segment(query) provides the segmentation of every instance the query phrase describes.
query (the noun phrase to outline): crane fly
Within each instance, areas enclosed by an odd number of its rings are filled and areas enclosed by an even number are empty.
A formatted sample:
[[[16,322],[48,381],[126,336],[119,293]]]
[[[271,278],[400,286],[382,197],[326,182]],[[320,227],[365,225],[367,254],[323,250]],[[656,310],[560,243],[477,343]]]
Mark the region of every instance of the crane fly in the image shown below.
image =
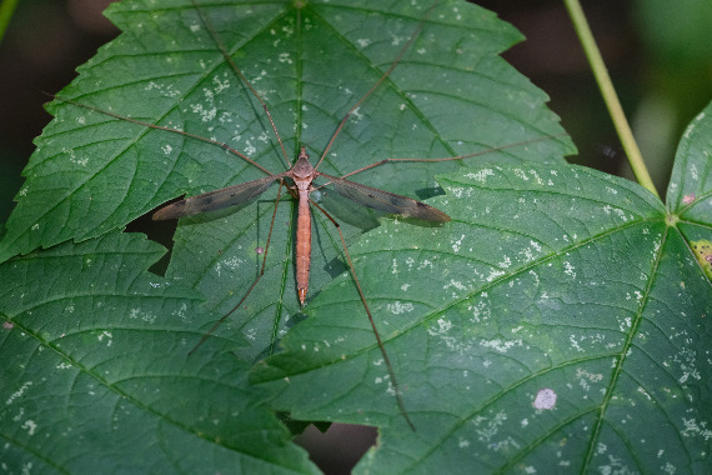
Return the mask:
[[[301,305],[305,304],[308,287],[311,252],[311,214],[309,205],[311,201],[309,196],[314,189],[312,182],[320,176],[328,180],[330,186],[339,194],[368,207],[389,213],[436,223],[443,223],[450,220],[449,216],[435,208],[410,198],[319,172],[311,165],[306,149],[302,146],[298,159],[292,168],[285,172],[187,198],[163,207],[153,215],[153,220],[165,220],[195,215],[241,204],[256,198],[264,192],[276,181],[290,178],[295,185],[290,188],[298,198],[298,212],[296,236],[296,270],[298,299]]]
[[[261,248],[262,262],[257,276],[236,304],[209,329],[190,352],[194,352],[216,329],[224,321],[244,303],[264,274],[278,206],[284,188],[297,199],[296,260],[296,293],[301,306],[306,303],[308,291],[311,249],[311,206],[324,214],[338,232],[344,256],[390,378],[399,412],[411,428],[415,429],[404,404],[394,370],[355,270],[343,233],[338,222],[321,206],[309,197],[312,192],[325,187],[361,205],[387,213],[413,218],[434,223],[444,223],[450,220],[448,215],[437,209],[414,199],[351,181],[345,178],[388,163],[397,162],[437,162],[462,160],[505,148],[516,147],[553,137],[543,136],[470,154],[437,158],[387,158],[337,177],[318,171],[338,136],[358,109],[394,71],[421,32],[431,12],[438,5],[437,0],[426,10],[390,65],[368,91],[355,102],[339,122],[315,165],[311,164],[305,146],[301,145],[297,160],[292,164],[267,103],[235,62],[196,0],[191,0],[196,12],[230,69],[260,105],[287,167],[286,171],[273,173],[245,154],[222,142],[165,126],[139,120],[63,97],[55,97],[59,101],[68,103],[144,127],[173,133],[220,147],[265,173],[264,177],[183,199],[160,208],[153,216],[153,220],[167,220],[196,215],[243,204],[254,200],[274,184],[279,184],[265,245]],[[314,184],[317,178],[323,179],[326,183]]]

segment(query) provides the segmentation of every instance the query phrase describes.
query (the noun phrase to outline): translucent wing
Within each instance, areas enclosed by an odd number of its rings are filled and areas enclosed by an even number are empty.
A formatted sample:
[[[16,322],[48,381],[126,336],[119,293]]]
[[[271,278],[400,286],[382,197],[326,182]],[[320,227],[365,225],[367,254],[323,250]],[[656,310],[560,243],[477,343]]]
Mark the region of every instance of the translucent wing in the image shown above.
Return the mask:
[[[270,176],[228,187],[187,198],[168,205],[155,212],[152,217],[153,220],[165,220],[194,215],[205,212],[217,210],[247,202],[255,198],[265,191],[276,180],[282,177],[283,174]]]
[[[440,223],[449,221],[450,217],[441,211],[428,205],[410,198],[360,184],[321,173],[319,175],[329,180],[331,188],[341,195],[368,207],[394,214]]]

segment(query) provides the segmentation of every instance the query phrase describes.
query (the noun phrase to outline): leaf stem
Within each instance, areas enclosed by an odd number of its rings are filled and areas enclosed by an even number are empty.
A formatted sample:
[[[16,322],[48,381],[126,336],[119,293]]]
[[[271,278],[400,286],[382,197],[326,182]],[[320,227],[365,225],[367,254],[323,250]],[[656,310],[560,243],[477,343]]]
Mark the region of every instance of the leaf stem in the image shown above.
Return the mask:
[[[20,0],[3,0],[0,4],[0,42],[1,44],[5,32],[13,15],[15,9],[19,1]]]
[[[624,113],[601,55],[587,21],[579,0],[564,0],[564,2],[597,82],[631,167],[639,184],[660,198],[650,176],[638,146],[634,138],[629,124]]]

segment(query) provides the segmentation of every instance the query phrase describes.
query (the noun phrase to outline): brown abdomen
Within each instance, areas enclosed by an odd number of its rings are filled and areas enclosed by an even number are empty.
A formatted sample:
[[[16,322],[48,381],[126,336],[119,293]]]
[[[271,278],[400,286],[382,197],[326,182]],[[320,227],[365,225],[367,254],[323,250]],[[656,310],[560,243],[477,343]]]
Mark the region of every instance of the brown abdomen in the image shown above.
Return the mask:
[[[300,302],[303,306],[305,302],[308,288],[310,264],[311,244],[311,223],[310,210],[308,198],[308,192],[300,190],[299,195],[298,213],[296,239],[296,269],[297,291]]]

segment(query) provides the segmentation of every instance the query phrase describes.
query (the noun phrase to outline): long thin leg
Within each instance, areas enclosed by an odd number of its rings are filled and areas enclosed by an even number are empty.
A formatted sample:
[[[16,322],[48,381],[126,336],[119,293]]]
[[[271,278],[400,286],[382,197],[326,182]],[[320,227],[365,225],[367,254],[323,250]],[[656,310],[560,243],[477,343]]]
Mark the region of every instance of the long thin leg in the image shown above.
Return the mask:
[[[280,200],[282,187],[285,186],[283,182],[280,182],[271,220],[270,226],[264,250],[264,256],[260,271],[255,279],[238,303],[226,313],[202,336],[200,340],[188,353],[189,356],[198,349],[217,328],[236,310],[238,309],[250,294],[264,274],[266,266],[266,262],[272,234],[274,227],[278,205]]]
[[[320,165],[328,153],[335,140],[350,117],[361,105],[390,75],[395,69],[421,32],[428,17],[432,11],[439,2],[439,0],[436,0],[428,9],[423,16],[408,40],[404,45],[395,59],[390,66],[374,84],[347,112],[340,122],[330,139],[319,160],[313,168],[318,169]]]
[[[217,141],[180,130],[154,124],[100,109],[100,108],[78,102],[71,99],[65,98],[48,93],[43,93],[48,96],[61,102],[66,103],[111,117],[153,129],[160,130],[181,135],[191,138],[213,145],[217,146],[239,157],[248,163],[256,167],[268,175],[274,175],[274,174],[247,156],[237,150],[222,142]]]
[[[401,396],[400,390],[395,373],[376,326],[374,319],[359,281],[349,252],[342,232],[339,224],[329,213],[316,203],[310,199],[310,203],[323,213],[334,225],[338,231],[344,252],[346,258],[350,269],[351,274],[357,289],[364,308],[367,314],[380,351],[386,365],[394,390],[397,404],[402,415],[412,430],[416,430],[414,425],[409,417]]]
[[[387,158],[350,172],[339,178],[345,178],[388,163],[401,162],[439,162],[461,160],[483,155],[497,151],[518,147],[567,135],[563,133],[556,135],[546,135],[523,141],[496,147],[491,148],[486,150],[468,154],[450,157],[428,158]],[[327,185],[327,183],[319,186],[317,189]]]
[[[291,168],[292,164],[289,158],[280,135],[277,129],[268,106],[263,99],[233,60],[229,55],[226,48],[212,26],[203,13],[195,0],[191,0],[194,7],[198,13],[203,23],[216,44],[221,53],[233,71],[248,88],[261,105],[266,115],[280,146],[283,156],[286,161],[288,168]]]

